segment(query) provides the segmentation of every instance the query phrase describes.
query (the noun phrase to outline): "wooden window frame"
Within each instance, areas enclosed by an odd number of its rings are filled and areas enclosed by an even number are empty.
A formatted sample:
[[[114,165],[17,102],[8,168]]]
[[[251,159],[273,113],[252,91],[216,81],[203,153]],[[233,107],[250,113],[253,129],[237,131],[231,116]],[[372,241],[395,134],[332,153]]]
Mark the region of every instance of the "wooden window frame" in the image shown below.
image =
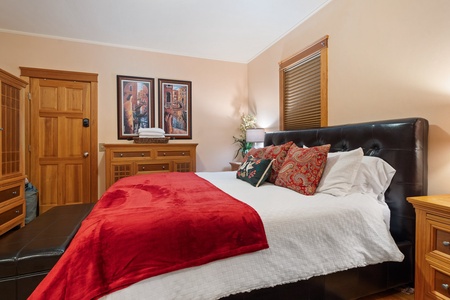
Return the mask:
[[[280,93],[280,130],[286,130],[285,117],[285,74],[287,70],[293,67],[297,64],[300,64],[310,57],[319,53],[320,57],[320,127],[328,126],[328,35],[327,35],[305,49],[287,59],[280,62],[279,67]]]

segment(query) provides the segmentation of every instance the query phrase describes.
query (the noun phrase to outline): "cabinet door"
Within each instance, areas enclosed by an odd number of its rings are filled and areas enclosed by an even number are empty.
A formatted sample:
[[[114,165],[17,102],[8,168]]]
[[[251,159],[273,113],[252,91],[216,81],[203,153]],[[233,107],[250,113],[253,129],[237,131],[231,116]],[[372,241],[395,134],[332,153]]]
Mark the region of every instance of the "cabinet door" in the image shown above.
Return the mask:
[[[191,160],[177,160],[173,162],[174,164],[173,170],[176,172],[190,172],[194,169],[192,169],[192,164]]]
[[[107,187],[108,187],[115,182],[122,178],[130,176],[135,174],[135,172],[134,167],[132,162],[113,162],[115,163],[111,163],[111,172],[106,176],[110,176]]]
[[[1,154],[0,158],[1,164],[1,170],[0,179],[4,179],[11,178],[22,175],[21,156],[21,138],[22,134],[21,121],[21,91],[20,89],[2,82],[1,83],[1,108],[2,112],[0,118],[1,144]]]
[[[0,220],[0,235],[18,225],[25,226],[24,179],[25,181],[24,168],[24,112],[23,108],[24,94],[24,89],[28,83],[0,69],[0,100],[1,104],[0,123]]]

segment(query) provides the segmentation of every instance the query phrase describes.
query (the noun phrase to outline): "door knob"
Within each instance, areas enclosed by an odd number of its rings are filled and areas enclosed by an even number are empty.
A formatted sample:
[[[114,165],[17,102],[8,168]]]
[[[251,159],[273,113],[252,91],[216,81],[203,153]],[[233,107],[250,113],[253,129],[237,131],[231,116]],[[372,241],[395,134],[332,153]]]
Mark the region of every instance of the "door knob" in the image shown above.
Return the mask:
[[[88,157],[89,156],[89,152],[84,152],[83,156],[84,154],[84,157]]]

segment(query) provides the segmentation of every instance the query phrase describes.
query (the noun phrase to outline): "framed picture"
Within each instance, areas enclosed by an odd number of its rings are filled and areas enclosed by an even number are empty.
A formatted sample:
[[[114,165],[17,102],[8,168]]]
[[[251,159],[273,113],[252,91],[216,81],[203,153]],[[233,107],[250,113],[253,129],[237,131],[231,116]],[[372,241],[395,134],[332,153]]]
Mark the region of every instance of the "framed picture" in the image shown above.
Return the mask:
[[[118,139],[131,139],[138,136],[139,128],[147,128],[154,127],[154,118],[155,112],[154,105],[154,79],[152,78],[135,77],[129,76],[117,75],[118,108]]]
[[[191,83],[190,81],[186,81],[163,79],[158,79],[159,89],[159,127],[165,131],[165,136],[176,139],[192,139],[192,98]]]

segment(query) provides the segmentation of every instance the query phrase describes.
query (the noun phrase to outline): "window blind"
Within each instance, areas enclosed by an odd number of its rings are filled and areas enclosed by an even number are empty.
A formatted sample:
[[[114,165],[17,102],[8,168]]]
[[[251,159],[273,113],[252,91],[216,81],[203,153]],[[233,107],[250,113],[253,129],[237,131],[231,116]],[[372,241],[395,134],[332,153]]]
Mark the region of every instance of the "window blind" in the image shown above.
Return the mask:
[[[326,59],[327,53],[323,51],[327,44],[327,37],[317,43],[286,61],[280,63],[280,130],[288,130],[323,127],[327,125],[327,67]]]
[[[319,51],[294,66],[285,70],[284,81],[285,79],[284,90],[284,130],[301,129],[315,127],[320,127],[321,123],[321,92],[320,55]]]

